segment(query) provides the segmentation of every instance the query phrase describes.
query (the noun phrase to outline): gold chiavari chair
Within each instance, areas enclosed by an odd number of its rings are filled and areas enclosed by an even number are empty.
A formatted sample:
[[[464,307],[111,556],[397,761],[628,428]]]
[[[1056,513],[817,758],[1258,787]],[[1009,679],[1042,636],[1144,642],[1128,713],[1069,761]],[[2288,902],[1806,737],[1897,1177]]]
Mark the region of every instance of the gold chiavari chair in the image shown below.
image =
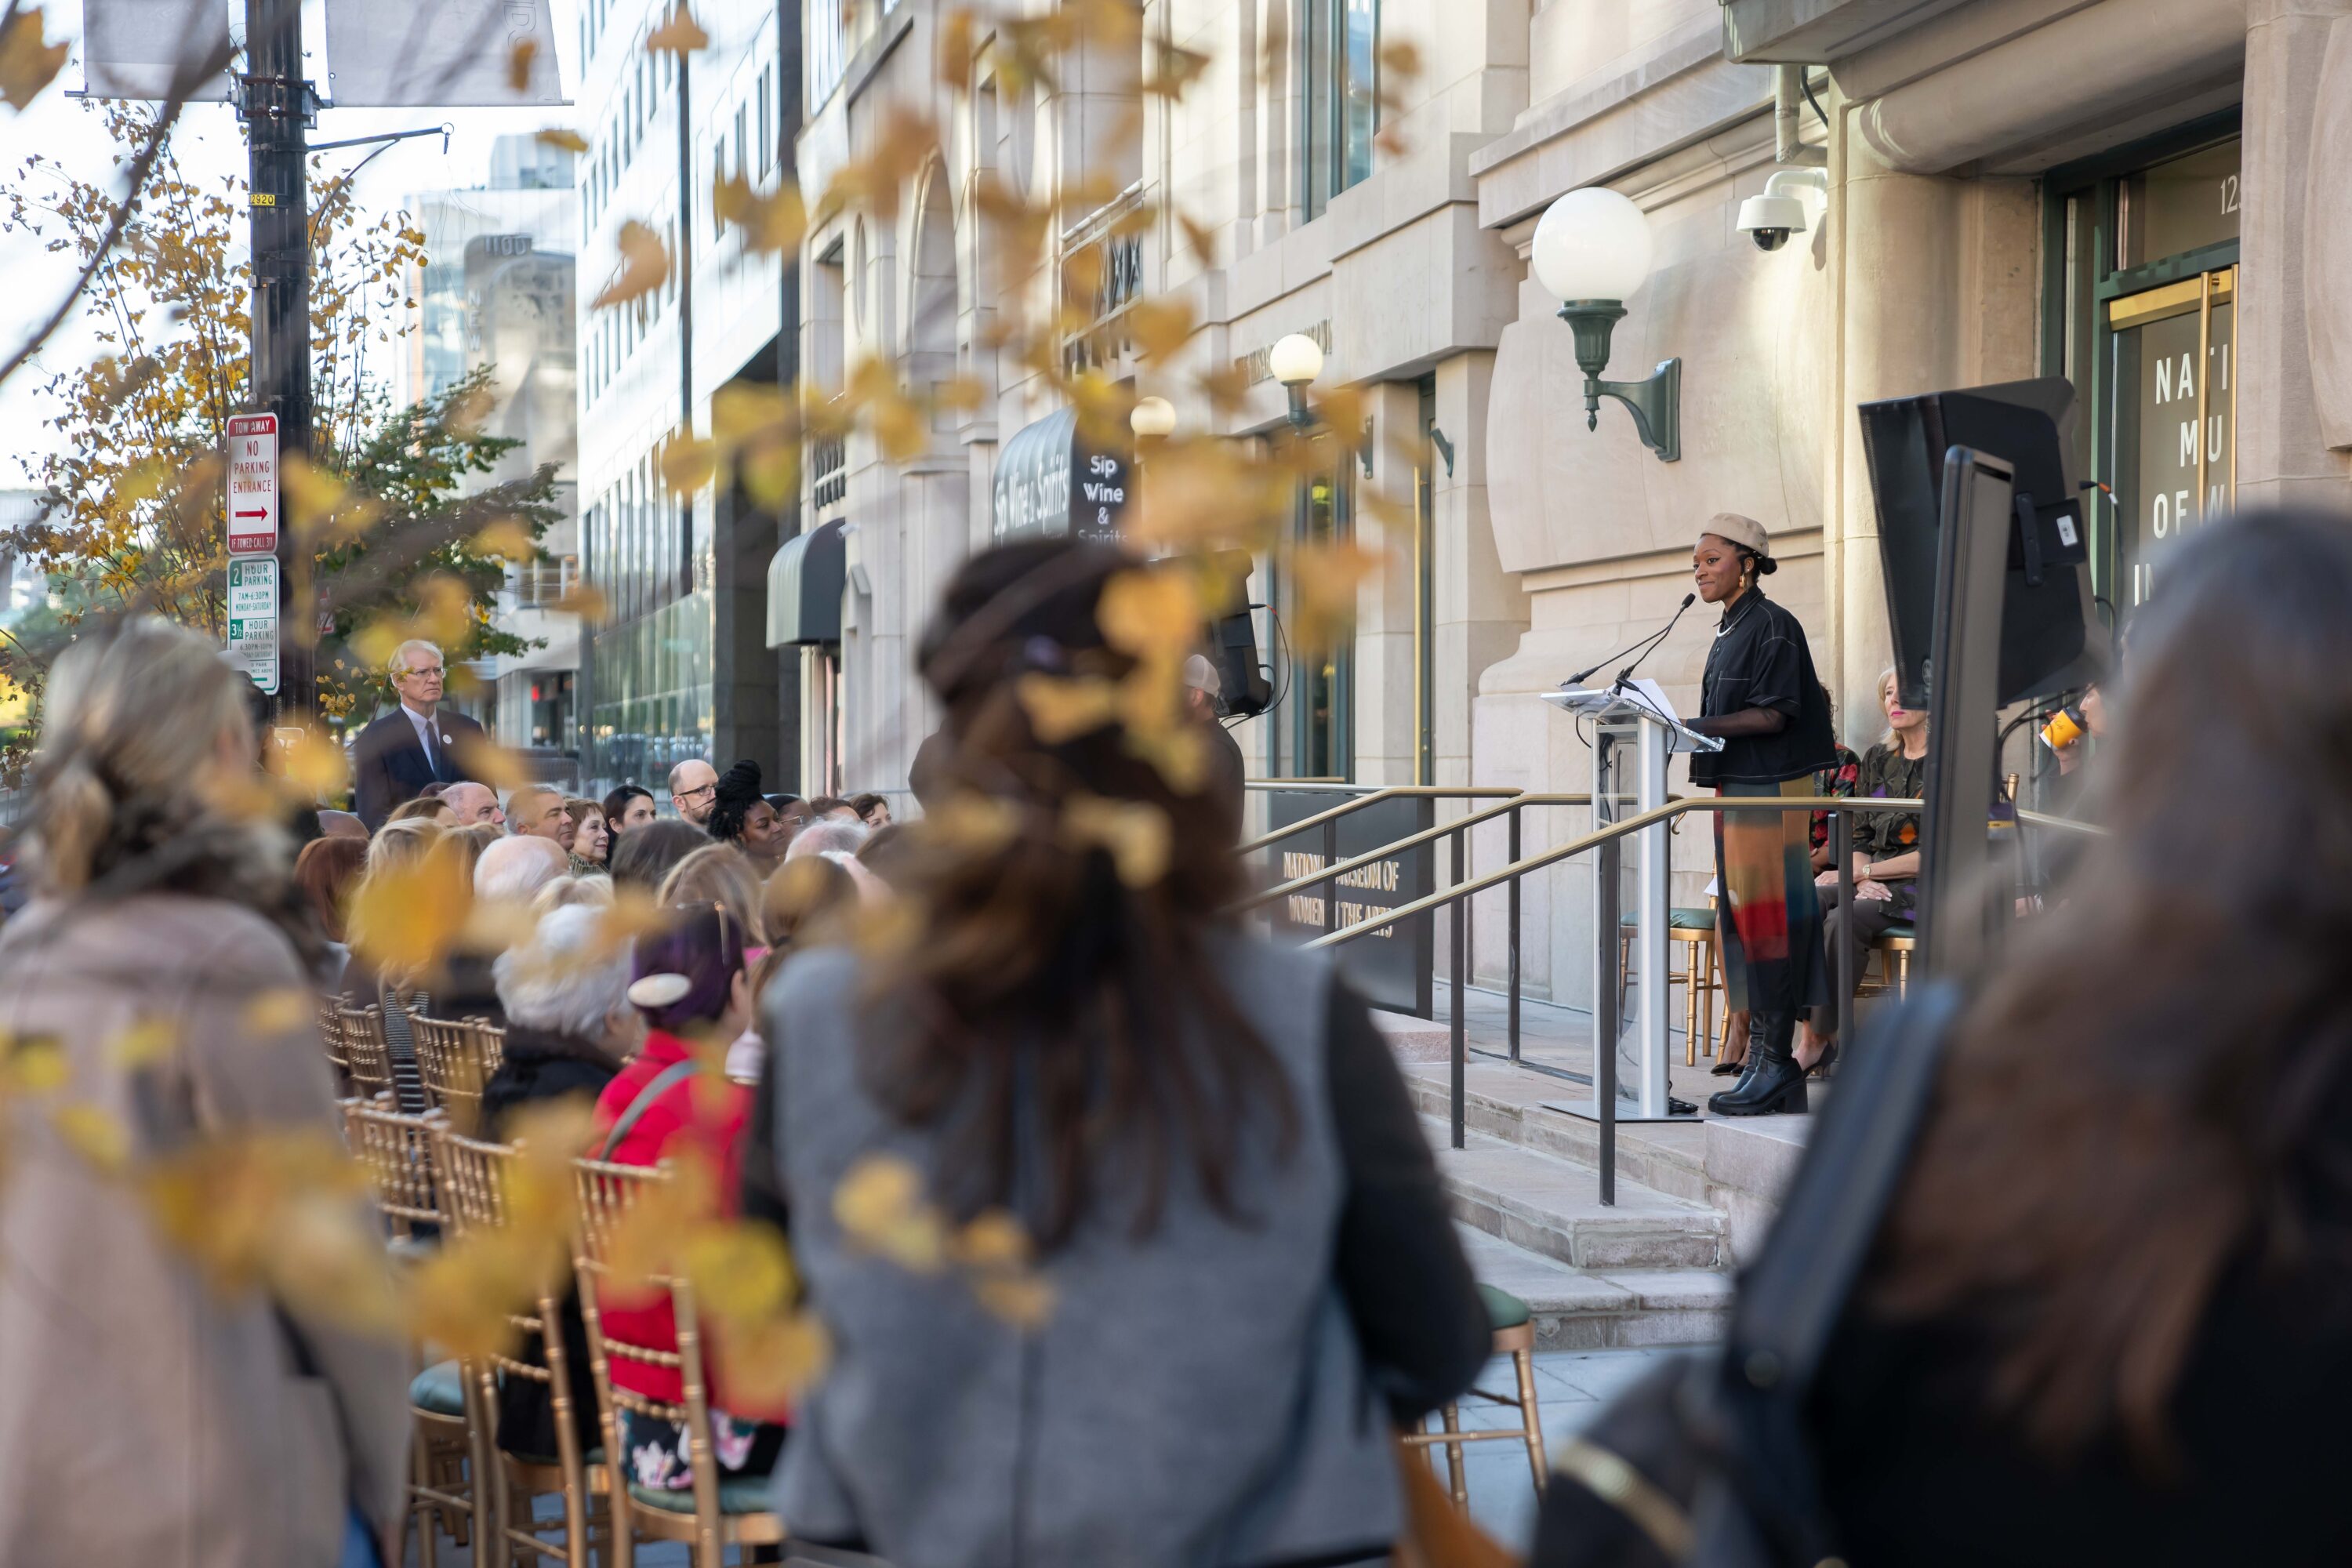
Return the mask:
[[[614,1338],[607,1331],[599,1310],[599,1291],[615,1279],[611,1250],[619,1222],[648,1190],[675,1179],[667,1166],[647,1168],[580,1159],[573,1165],[580,1213],[574,1269],[600,1410],[609,1487],[614,1497],[615,1563],[631,1568],[635,1535],[690,1542],[696,1568],[720,1568],[726,1546],[780,1545],[785,1539],[784,1521],[767,1507],[766,1479],[721,1479],[711,1448],[708,1385],[691,1286],[681,1276],[657,1275],[623,1281],[629,1289],[667,1290],[672,1302],[677,1348],[673,1352]],[[685,1426],[693,1488],[685,1494],[632,1483],[619,1427],[624,1410]],[[616,1386],[611,1375],[615,1360],[677,1371],[682,1383],[683,1404],[668,1404]]]
[[[1461,1428],[1458,1403],[1449,1402],[1438,1411],[1444,1430],[1436,1433],[1423,1431],[1402,1434],[1399,1440],[1410,1449],[1442,1446],[1446,1450],[1451,1496],[1457,1506],[1467,1510],[1468,1499],[1464,1452],[1466,1443],[1487,1441],[1521,1441],[1526,1447],[1538,1499],[1547,1488],[1549,1468],[1541,1430],[1532,1359],[1536,1343],[1532,1311],[1525,1301],[1497,1288],[1482,1283],[1476,1287],[1489,1316],[1492,1354],[1510,1356],[1516,1375],[1516,1394],[1470,1389],[1471,1396],[1517,1410],[1520,1419],[1517,1427],[1466,1432]]]
[[[417,1529],[422,1568],[436,1568],[437,1557],[436,1518],[458,1545],[465,1546],[474,1531],[477,1489],[468,1477],[483,1474],[479,1439],[482,1423],[465,1365],[456,1359],[425,1364],[411,1380],[409,1397],[415,1433],[411,1462],[409,1523]],[[389,1089],[373,1100],[342,1102],[347,1143],[373,1183],[376,1205],[390,1232],[394,1257],[410,1259],[432,1245],[450,1222],[436,1170],[435,1142],[446,1131],[446,1120],[437,1110],[412,1116],[399,1111]]]
[[[344,1061],[355,1096],[363,1100],[394,1090],[391,1053],[381,1008],[372,1005],[359,1008],[339,1007],[341,1026],[339,1037],[344,1054]]]
[[[532,1312],[509,1314],[519,1341],[516,1353],[495,1353],[472,1365],[478,1406],[485,1415],[482,1447],[489,1481],[488,1508],[482,1534],[492,1548],[487,1560],[506,1568],[521,1551],[527,1563],[544,1557],[561,1561],[569,1568],[587,1568],[593,1525],[592,1498],[605,1491],[602,1453],[583,1454],[578,1436],[560,1301],[570,1275],[560,1239],[552,1239],[546,1269],[538,1281]],[[508,1199],[520,1154],[512,1146],[467,1139],[445,1125],[436,1133],[436,1158],[454,1228],[459,1237],[499,1231],[509,1223]],[[525,1380],[548,1390],[557,1452],[550,1456],[520,1456],[499,1447],[497,1417],[500,1380]],[[534,1500],[545,1495],[559,1495],[562,1504],[562,1538],[551,1542],[542,1535],[554,1525],[535,1522]],[[541,1346],[541,1360],[533,1361],[527,1353],[532,1335]]]
[[[320,999],[317,1016],[322,1047],[332,1074],[335,1091],[340,1098],[353,1092],[347,1050],[344,1044],[343,1026],[340,999],[331,996]]]
[[[470,1137],[479,1130],[482,1091],[494,1067],[486,1067],[478,1022],[443,1020],[416,1016],[412,1020],[419,1072],[428,1104],[443,1111],[458,1132]]]
[[[495,1075],[502,1064],[505,1029],[480,1018],[472,1018],[466,1021],[475,1038],[484,1082]]]

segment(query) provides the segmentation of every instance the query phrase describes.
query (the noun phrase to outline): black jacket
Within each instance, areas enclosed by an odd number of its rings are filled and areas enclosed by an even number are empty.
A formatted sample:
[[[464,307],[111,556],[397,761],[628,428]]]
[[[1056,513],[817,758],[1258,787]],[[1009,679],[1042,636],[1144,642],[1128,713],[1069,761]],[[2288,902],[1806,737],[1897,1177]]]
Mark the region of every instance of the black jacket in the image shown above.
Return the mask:
[[[512,1138],[511,1117],[529,1104],[581,1096],[593,1103],[621,1064],[596,1044],[561,1033],[509,1025],[500,1066],[485,1087],[482,1103],[482,1136],[503,1142]],[[551,1461],[558,1452],[551,1401],[547,1386],[523,1377],[508,1377],[499,1384],[499,1447],[510,1453]],[[602,1443],[588,1345],[576,1296],[567,1289],[560,1306],[575,1429],[583,1454]],[[527,1336],[519,1354],[522,1360],[543,1362],[537,1336]]]
[[[437,709],[433,721],[439,742],[429,762],[418,740],[414,721],[398,706],[364,727],[354,740],[352,754],[355,811],[372,831],[382,826],[393,808],[421,795],[426,785],[436,783],[480,782],[466,764],[477,747],[488,743],[480,724],[446,707]]]

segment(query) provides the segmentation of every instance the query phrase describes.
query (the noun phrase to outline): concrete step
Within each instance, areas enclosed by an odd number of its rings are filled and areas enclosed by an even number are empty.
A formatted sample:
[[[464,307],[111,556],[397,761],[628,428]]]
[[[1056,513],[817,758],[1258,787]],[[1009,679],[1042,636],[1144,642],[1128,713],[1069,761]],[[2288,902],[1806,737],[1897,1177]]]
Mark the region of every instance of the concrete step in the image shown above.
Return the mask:
[[[1465,1222],[1458,1226],[1472,1268],[1479,1279],[1509,1292],[1529,1304],[1538,1349],[1605,1349],[1707,1343],[1720,1339],[1727,1325],[1734,1286],[1723,1272],[1701,1269],[1580,1269],[1503,1240]]]
[[[1459,1218],[1505,1242],[1587,1271],[1711,1269],[1728,1262],[1729,1227],[1725,1215],[1704,1204],[1657,1192],[1619,1170],[1615,1205],[1601,1205],[1594,1170],[1490,1136],[1472,1134],[1465,1150],[1450,1149],[1444,1124],[1425,1117],[1424,1124]]]
[[[1595,1171],[1598,1165],[1599,1129],[1595,1122],[1545,1108],[1545,1102],[1590,1098],[1584,1086],[1506,1064],[1475,1059],[1465,1069],[1465,1123],[1468,1131]],[[1700,1122],[1671,1125],[1625,1124],[1618,1129],[1616,1166],[1621,1185],[1628,1181],[1692,1203],[1708,1202],[1705,1127]],[[1407,1059],[1399,1062],[1418,1111],[1445,1124],[1450,1120],[1450,1066]],[[1443,1131],[1434,1141],[1441,1146],[1449,1140]]]

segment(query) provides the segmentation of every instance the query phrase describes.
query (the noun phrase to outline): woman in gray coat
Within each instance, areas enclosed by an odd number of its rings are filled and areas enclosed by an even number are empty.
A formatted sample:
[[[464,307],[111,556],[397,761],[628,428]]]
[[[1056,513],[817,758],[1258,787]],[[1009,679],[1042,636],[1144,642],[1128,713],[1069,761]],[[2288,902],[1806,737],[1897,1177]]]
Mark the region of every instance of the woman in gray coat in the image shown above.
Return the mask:
[[[1256,942],[1219,912],[1240,890],[1227,803],[1171,783],[1117,725],[1042,739],[1020,694],[1030,679],[1123,680],[1136,667],[1099,629],[1105,596],[1136,587],[1145,568],[1119,551],[1062,540],[1011,544],[973,558],[950,586],[923,663],[952,733],[929,835],[914,840],[901,868],[915,929],[887,952],[824,948],[795,956],[767,996],[773,1142],[797,1260],[835,1351],[827,1374],[797,1410],[777,1484],[778,1506],[799,1540],[867,1547],[900,1568],[1225,1568],[1387,1561],[1402,1531],[1393,1423],[1414,1421],[1464,1389],[1486,1356],[1489,1330],[1426,1144],[1387,1046],[1326,958]],[[1034,1244],[1045,1301],[1007,1302],[982,1269],[916,1272],[887,1259],[846,1223],[877,1157],[901,1162],[955,1226],[971,1250],[1010,1215]]]
[[[289,880],[290,846],[261,800],[241,676],[194,633],[144,617],[87,633],[55,665],[34,773],[30,822],[38,897],[0,931],[0,1047],[16,1068],[0,1116],[0,1558],[14,1563],[168,1563],[173,1568],[321,1568],[395,1557],[407,1441],[405,1353],[395,1342],[356,1336],[313,1303],[251,1283],[226,1289],[163,1233],[148,1178],[206,1146],[307,1138],[331,1156],[339,1132],[305,955],[321,948]],[[349,1254],[369,1274],[382,1258],[364,1244]]]

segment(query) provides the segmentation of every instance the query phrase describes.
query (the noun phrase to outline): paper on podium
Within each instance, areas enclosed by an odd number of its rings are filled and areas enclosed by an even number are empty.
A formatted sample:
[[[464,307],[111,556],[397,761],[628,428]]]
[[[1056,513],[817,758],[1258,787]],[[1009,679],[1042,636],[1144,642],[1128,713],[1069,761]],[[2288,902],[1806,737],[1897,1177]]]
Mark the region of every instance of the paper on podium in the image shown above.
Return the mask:
[[[1543,694],[1543,700],[1572,712],[1614,718],[1638,711],[1658,720],[1666,731],[1672,752],[1720,751],[1722,741],[1699,735],[1684,726],[1670,699],[1654,679],[1640,678],[1600,689],[1577,688]]]

